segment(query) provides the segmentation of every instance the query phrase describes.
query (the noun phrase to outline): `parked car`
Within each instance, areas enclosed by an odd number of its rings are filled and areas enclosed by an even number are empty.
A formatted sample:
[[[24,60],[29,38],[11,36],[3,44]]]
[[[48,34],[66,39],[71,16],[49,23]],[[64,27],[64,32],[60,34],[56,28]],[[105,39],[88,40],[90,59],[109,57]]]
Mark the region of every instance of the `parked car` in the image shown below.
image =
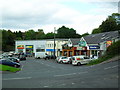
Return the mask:
[[[8,59],[14,62],[15,62],[19,63],[20,61],[21,60],[15,57],[8,57]]]
[[[45,59],[54,59],[55,58],[56,60],[56,56],[52,55],[46,55]]]
[[[90,58],[83,55],[79,56],[73,56],[71,57],[72,61],[72,65],[80,65],[89,63],[92,59],[90,59]]]
[[[21,66],[20,63],[17,63],[7,59],[1,59],[0,62],[0,64],[10,66],[18,68]]]
[[[57,63],[70,63],[70,57],[62,56],[58,56],[60,57],[56,57],[58,58],[56,59]]]
[[[22,54],[24,55],[18,55],[18,59],[21,60],[19,61],[26,60],[26,55]]]

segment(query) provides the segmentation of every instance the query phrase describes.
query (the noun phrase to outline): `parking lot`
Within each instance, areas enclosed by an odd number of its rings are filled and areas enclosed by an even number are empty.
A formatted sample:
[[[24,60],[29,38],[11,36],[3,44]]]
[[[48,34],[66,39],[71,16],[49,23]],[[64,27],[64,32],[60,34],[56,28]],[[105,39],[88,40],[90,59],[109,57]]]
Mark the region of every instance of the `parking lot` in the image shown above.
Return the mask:
[[[83,66],[74,66],[70,64],[60,64],[56,63],[56,61],[49,59],[50,60],[39,59],[35,59],[31,57],[28,57],[26,61],[22,61],[20,62],[22,66],[22,70],[16,73],[3,73],[2,83],[3,88],[117,88],[118,86],[118,61],[102,64],[91,66],[81,65]]]

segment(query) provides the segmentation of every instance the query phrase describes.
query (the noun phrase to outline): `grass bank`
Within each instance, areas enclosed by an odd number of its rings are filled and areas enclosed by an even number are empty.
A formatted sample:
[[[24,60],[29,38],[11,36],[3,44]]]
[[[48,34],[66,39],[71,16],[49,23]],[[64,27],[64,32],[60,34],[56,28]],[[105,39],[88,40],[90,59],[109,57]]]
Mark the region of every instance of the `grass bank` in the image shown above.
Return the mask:
[[[0,71],[5,71],[16,72],[22,70],[20,68],[10,67],[12,66],[1,65],[0,63]]]

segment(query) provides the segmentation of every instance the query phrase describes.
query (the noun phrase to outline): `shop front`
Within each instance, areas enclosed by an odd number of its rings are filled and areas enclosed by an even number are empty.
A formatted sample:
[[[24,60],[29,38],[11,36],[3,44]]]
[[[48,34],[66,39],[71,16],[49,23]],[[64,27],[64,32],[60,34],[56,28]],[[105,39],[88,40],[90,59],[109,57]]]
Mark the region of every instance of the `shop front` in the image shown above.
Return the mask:
[[[26,45],[26,52],[27,56],[33,56],[33,45]]]
[[[98,45],[89,45],[90,55],[90,57],[94,57],[98,58],[100,55],[100,51],[101,53],[100,48],[100,46]]]

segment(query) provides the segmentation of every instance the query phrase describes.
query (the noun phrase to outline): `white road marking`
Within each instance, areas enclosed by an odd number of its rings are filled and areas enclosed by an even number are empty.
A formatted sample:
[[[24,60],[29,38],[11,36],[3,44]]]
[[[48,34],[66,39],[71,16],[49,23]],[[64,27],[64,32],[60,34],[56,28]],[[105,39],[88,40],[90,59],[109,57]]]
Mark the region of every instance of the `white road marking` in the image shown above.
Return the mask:
[[[77,73],[70,73],[72,74],[67,74],[57,75],[53,75],[56,77],[63,76],[74,75]]]
[[[75,83],[72,83],[73,86]]]
[[[104,70],[110,69],[113,68],[118,67],[118,65],[115,65],[115,66],[104,68]]]
[[[33,77],[23,77],[19,78],[6,78],[1,80],[13,80],[24,79],[31,79]]]
[[[54,77],[66,76],[79,74],[87,73],[89,72],[82,72],[78,73],[74,73],[66,74],[58,75],[54,75]]]
[[[43,86],[46,87],[50,87],[48,86]]]
[[[87,70],[86,72],[81,72],[77,74],[89,73],[87,72]]]

